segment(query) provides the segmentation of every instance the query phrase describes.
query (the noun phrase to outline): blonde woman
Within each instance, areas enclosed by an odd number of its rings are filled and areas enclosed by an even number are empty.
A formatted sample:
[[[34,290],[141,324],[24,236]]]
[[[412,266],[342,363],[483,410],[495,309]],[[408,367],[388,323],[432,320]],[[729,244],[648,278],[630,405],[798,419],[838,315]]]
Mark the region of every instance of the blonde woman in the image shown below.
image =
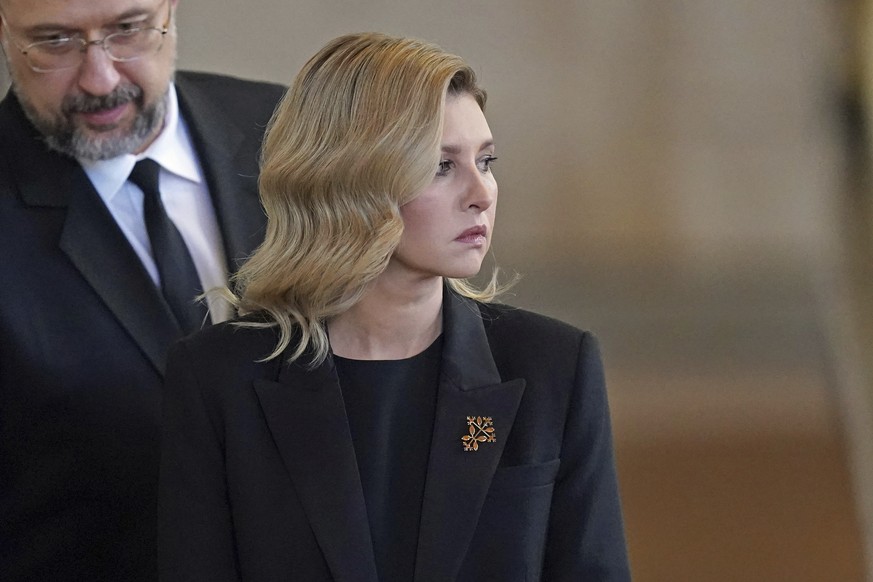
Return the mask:
[[[431,44],[377,34],[355,34],[333,40],[307,63],[273,116],[264,145],[260,188],[269,223],[265,241],[237,277],[239,320],[203,331],[177,344],[171,354],[165,391],[160,510],[159,557],[162,581],[342,581],[629,580],[602,369],[594,337],[550,318],[493,303],[496,285],[479,292],[464,280],[478,273],[493,234],[498,189],[492,170],[496,147],[484,115],[485,95],[465,62]]]

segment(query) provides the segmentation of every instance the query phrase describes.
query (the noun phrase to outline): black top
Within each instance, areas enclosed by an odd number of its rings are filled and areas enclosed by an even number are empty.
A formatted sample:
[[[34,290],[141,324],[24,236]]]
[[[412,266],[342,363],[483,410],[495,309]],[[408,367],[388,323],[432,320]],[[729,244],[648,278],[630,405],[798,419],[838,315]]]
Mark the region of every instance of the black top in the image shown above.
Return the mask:
[[[359,470],[369,521],[379,579],[383,582],[413,580],[422,502],[434,420],[442,347],[441,335],[432,345],[418,355],[403,360],[355,360],[334,356]]]

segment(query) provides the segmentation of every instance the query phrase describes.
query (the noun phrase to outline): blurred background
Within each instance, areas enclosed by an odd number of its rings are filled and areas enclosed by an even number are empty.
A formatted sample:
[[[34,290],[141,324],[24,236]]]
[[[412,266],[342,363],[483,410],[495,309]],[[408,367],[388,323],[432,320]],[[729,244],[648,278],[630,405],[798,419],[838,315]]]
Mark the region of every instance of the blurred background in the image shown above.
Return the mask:
[[[494,254],[500,266],[525,276],[507,300],[593,330],[601,340],[606,365],[631,562],[636,581],[860,581],[873,579],[873,245],[873,182],[868,174],[871,123],[867,120],[873,50],[870,8],[864,0],[659,0],[651,3],[626,0],[441,0],[180,1],[179,6],[180,66],[288,83],[307,58],[334,35],[371,29],[427,39],[465,57],[479,72],[490,96],[487,112],[501,158],[496,167],[501,194]]]

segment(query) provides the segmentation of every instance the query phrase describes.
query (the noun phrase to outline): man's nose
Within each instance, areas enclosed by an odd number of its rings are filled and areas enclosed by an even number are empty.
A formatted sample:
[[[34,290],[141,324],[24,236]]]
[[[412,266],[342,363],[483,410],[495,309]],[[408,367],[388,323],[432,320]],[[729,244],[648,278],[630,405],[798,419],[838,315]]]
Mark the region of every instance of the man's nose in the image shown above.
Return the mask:
[[[83,48],[83,59],[78,72],[78,84],[81,89],[91,95],[105,95],[111,92],[118,84],[120,76],[116,68],[116,64],[109,56],[101,42],[92,41]]]

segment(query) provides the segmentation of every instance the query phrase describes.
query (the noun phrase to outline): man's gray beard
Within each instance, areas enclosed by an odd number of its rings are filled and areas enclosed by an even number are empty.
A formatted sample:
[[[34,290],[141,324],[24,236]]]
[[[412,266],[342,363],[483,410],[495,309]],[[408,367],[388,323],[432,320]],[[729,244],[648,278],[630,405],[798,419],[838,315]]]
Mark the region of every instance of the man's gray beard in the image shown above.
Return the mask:
[[[163,123],[167,108],[168,91],[153,103],[147,106],[143,105],[142,88],[129,83],[117,86],[110,94],[102,96],[83,95],[69,96],[63,100],[60,114],[53,118],[41,117],[27,97],[17,90],[13,80],[12,87],[27,117],[42,135],[49,148],[77,159],[94,160],[103,160],[138,151],[157,133]],[[103,137],[90,135],[73,123],[73,114],[98,111],[119,106],[129,102],[135,102],[139,110],[129,130],[123,135],[115,137]]]

